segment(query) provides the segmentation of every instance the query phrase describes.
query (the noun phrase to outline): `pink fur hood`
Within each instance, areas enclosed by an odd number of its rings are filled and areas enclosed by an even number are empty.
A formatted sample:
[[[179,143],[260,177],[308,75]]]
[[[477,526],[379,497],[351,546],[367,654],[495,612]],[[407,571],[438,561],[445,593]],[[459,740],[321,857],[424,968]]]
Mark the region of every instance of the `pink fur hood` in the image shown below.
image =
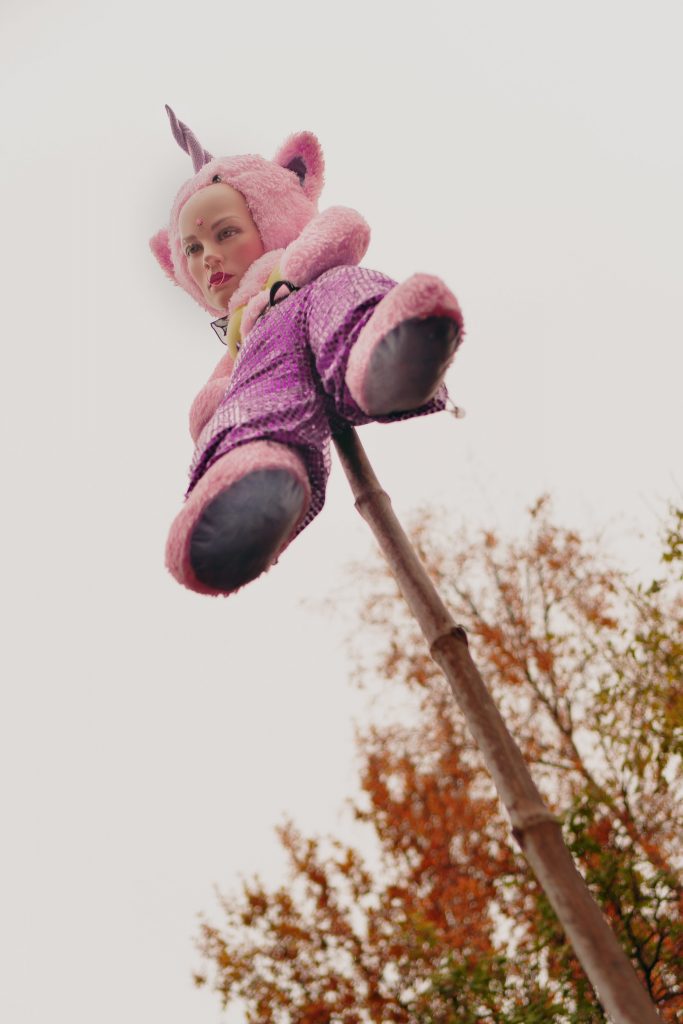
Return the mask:
[[[182,185],[173,203],[168,227],[157,232],[150,241],[152,252],[169,279],[181,287],[211,314],[225,314],[225,309],[210,307],[189,272],[178,229],[178,219],[185,202],[197,191],[219,180],[229,184],[244,196],[266,251],[246,272],[228,307],[228,315],[247,303],[242,329],[245,335],[269,298],[262,289],[272,271],[279,266],[280,276],[297,286],[302,286],[334,266],[359,263],[367,250],[371,233],[368,225],[356,211],[343,207],[332,207],[318,214],[317,203],[324,181],[324,157],[317,137],[308,131],[290,135],[271,162],[257,155],[212,158]],[[215,324],[224,325],[225,316]]]

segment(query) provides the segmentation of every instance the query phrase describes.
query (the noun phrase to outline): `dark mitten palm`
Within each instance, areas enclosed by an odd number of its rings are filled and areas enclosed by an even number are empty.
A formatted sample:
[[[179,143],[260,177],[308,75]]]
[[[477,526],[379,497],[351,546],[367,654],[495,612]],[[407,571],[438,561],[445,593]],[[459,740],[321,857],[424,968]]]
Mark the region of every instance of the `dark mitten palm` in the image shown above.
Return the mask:
[[[197,578],[206,585],[220,590],[231,591],[256,578],[271,565],[300,518],[306,498],[303,486],[294,476],[282,469],[267,469],[250,473],[216,496],[205,508],[192,534],[190,545],[190,561]]]
[[[423,319],[413,318],[400,323],[388,333],[373,352],[368,368],[364,387],[366,410],[373,415],[384,415],[415,409],[427,403],[436,393],[459,343],[459,326],[451,317],[430,316]]]

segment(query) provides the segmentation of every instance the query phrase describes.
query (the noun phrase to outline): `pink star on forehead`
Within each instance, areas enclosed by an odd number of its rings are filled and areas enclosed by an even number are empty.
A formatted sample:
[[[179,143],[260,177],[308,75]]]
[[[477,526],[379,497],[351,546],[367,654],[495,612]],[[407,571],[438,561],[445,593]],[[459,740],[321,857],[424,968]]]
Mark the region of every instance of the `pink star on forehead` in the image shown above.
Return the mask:
[[[203,224],[203,218],[199,217],[201,218],[197,218],[196,223],[199,227],[200,226]]]

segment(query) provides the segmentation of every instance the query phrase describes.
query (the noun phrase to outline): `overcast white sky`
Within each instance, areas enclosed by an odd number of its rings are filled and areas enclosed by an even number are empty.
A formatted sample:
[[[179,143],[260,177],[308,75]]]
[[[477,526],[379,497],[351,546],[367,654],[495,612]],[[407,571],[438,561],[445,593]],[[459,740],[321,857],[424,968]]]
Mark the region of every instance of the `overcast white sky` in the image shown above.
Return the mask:
[[[216,998],[193,990],[195,914],[214,908],[212,885],[233,888],[241,871],[277,879],[283,865],[272,828],[287,812],[307,831],[349,830],[341,804],[355,783],[352,721],[362,704],[349,684],[343,620],[314,610],[340,583],[349,560],[366,557],[373,546],[336,464],[325,510],[269,575],[227,601],[195,596],[174,583],[162,567],[166,531],[182,500],[192,448],[186,426],[188,405],[222,353],[204,312],[162,275],[147,247],[192,166],[171,135],[163,104],[169,103],[213,154],[272,153],[292,130],[313,130],[327,154],[327,184],[320,203],[359,208],[374,230],[365,263],[401,279],[418,270],[440,274],[459,296],[469,333],[448,379],[452,397],[469,412],[461,423],[446,416],[362,430],[362,438],[402,518],[424,500],[451,508],[454,521],[516,530],[533,499],[549,488],[564,520],[587,531],[609,523],[613,549],[647,571],[653,559],[652,535],[668,499],[681,497],[682,262],[681,5],[676,2],[395,2],[199,3],[5,1],[0,12],[0,94],[2,98],[2,425],[5,508],[3,689],[0,740],[3,834],[0,849],[0,1017],[9,1024],[212,1024],[221,1018]]]

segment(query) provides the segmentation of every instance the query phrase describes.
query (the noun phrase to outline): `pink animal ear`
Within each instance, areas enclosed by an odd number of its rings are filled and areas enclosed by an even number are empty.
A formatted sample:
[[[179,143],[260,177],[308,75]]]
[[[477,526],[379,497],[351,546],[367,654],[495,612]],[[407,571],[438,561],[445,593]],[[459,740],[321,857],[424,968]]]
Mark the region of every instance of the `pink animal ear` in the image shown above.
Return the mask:
[[[170,279],[177,284],[169,245],[167,229],[161,229],[156,235],[151,238],[149,243],[152,251],[159,264]]]
[[[304,193],[312,202],[316,202],[320,195],[324,182],[324,159],[322,149],[316,136],[309,132],[300,132],[292,135],[285,141],[276,154],[274,162],[296,174]]]

